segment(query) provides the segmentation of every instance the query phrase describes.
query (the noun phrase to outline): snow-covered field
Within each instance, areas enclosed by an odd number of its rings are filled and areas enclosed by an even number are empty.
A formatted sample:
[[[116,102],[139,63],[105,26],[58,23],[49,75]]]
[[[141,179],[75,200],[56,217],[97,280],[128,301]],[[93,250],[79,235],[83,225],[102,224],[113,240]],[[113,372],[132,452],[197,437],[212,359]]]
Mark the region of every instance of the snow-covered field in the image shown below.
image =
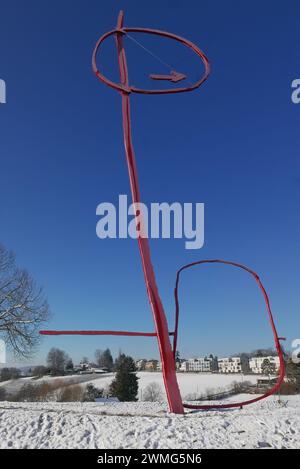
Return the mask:
[[[283,396],[280,401],[275,396],[241,409],[228,409],[220,411],[189,411],[183,416],[168,414],[166,403],[139,402],[135,403],[77,403],[37,402],[32,403],[16,402],[0,402],[0,448],[98,448],[102,449],[123,448],[238,448],[300,448],[300,396]],[[189,373],[177,375],[183,397],[194,394],[209,393],[231,388],[233,381],[247,381],[256,382],[257,376],[226,375],[218,374]],[[107,387],[113,379],[113,374],[97,376],[65,377],[64,383],[73,383],[77,380],[84,387],[90,382],[101,389]],[[139,397],[142,401],[144,388],[151,382],[158,382],[163,389],[162,373],[139,372]],[[28,378],[0,384],[11,392],[20,388],[25,382],[38,383],[42,381]],[[230,396],[226,401],[241,401],[255,396],[251,395]],[[56,378],[44,378],[48,381]]]
[[[204,393],[209,394],[217,393],[221,390],[224,390],[232,388],[232,383],[235,381],[240,383],[244,381],[249,381],[252,383],[256,383],[258,377],[254,375],[248,375],[232,374],[228,375],[222,374],[198,373],[178,373],[177,377],[182,397],[194,394]],[[143,391],[149,383],[156,382],[161,386],[164,395],[165,397],[162,373],[156,372],[141,372],[137,374],[139,381],[139,399],[143,400]],[[113,378],[112,376],[107,377],[103,376],[90,382],[98,388],[105,388],[110,384]]]
[[[198,395],[202,393],[211,394],[226,390],[232,388],[232,382],[238,382],[249,381],[252,383],[256,383],[259,376],[251,375],[231,374],[227,375],[223,374],[195,373],[178,373],[177,376],[181,393],[184,398],[196,394]],[[44,381],[49,382],[54,381],[64,383],[62,385],[79,383],[84,386],[90,383],[99,388],[107,388],[114,378],[114,373],[108,373],[103,375],[73,375],[61,377],[45,377],[37,380],[30,378],[22,378],[0,383],[0,387],[4,387],[8,393],[13,394],[20,390],[23,385],[27,383],[34,384],[40,384]],[[138,396],[139,400],[143,400],[144,390],[149,383],[157,382],[161,387],[165,401],[166,399],[163,383],[162,373],[158,372],[141,372],[137,374],[139,381],[139,391]]]
[[[98,448],[102,449],[123,448],[173,448],[177,449],[188,448],[300,448],[300,396],[288,396],[280,403],[277,398],[272,397],[258,403],[236,410],[190,412],[183,416],[168,414],[165,404],[151,403],[113,403],[102,405],[94,403],[22,403],[0,402],[0,448]],[[238,396],[241,400],[247,396]]]

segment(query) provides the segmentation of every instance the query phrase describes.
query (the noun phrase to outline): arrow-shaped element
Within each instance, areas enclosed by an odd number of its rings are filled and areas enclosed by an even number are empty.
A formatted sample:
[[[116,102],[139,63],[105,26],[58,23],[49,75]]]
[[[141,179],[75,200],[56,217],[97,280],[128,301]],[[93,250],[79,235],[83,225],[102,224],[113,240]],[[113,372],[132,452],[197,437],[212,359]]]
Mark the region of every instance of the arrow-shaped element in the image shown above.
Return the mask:
[[[171,71],[170,75],[163,75],[151,74],[150,77],[151,79],[156,80],[166,80],[176,83],[185,79],[186,77],[186,75],[175,71]]]

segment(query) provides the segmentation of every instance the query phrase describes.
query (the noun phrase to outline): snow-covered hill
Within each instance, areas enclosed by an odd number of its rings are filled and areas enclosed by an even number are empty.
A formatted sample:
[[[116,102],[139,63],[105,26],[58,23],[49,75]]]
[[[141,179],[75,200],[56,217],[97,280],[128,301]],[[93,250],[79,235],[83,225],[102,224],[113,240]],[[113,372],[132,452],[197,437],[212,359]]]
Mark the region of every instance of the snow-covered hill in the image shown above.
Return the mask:
[[[103,405],[94,403],[22,403],[0,402],[0,448],[101,448],[105,449],[120,448],[197,448],[300,448],[300,396],[283,397],[279,403],[276,396],[242,409],[189,413],[183,416],[168,414],[165,404],[138,402],[140,403],[112,403]],[[247,396],[238,396],[242,399]]]

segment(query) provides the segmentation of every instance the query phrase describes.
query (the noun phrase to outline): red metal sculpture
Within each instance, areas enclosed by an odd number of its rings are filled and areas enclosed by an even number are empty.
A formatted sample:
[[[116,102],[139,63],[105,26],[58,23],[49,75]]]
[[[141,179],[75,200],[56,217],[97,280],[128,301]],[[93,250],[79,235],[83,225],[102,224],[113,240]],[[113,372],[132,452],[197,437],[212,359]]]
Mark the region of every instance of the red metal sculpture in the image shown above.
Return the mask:
[[[138,242],[147,292],[154,319],[155,332],[103,331],[74,330],[64,331],[41,331],[41,334],[54,335],[68,334],[89,335],[116,335],[157,337],[162,364],[163,377],[170,411],[179,414],[184,413],[184,407],[191,409],[209,409],[238,407],[255,402],[272,394],[279,389],[284,377],[284,360],[279,338],[275,326],[267,294],[257,274],[243,265],[223,260],[204,260],[185,265],[177,273],[175,289],[175,299],[176,311],[174,332],[169,332],[167,321],[161,300],[159,295],[151,259],[149,243],[147,238],[138,236]],[[243,269],[253,276],[259,285],[264,297],[277,351],[280,359],[280,371],[277,384],[267,393],[254,399],[238,403],[218,405],[197,405],[183,404],[176,377],[175,356],[177,344],[179,317],[179,308],[178,291],[181,272],[186,269],[203,263],[222,263]],[[93,52],[92,61],[93,70],[98,78],[107,85],[119,91],[122,99],[123,128],[125,148],[133,203],[137,210],[141,201],[136,164],[132,139],[130,113],[130,93],[155,94],[164,94],[177,93],[195,90],[207,79],[210,71],[209,61],[203,52],[191,42],[179,36],[166,32],[147,28],[127,27],[123,25],[124,16],[121,10],[118,19],[116,29],[106,33],[99,39]],[[187,86],[168,89],[142,89],[131,86],[129,81],[125,50],[123,46],[123,37],[130,33],[138,33],[151,34],[169,38],[179,42],[190,48],[198,55],[204,66],[204,75],[196,82]],[[113,82],[103,75],[97,67],[96,57],[102,43],[110,36],[115,36],[119,63],[120,83]],[[152,80],[167,80],[173,83],[181,82],[187,77],[183,74],[172,70],[170,75],[149,75]],[[142,230],[143,221],[139,212],[140,233]],[[173,346],[172,348],[169,336],[173,336]]]

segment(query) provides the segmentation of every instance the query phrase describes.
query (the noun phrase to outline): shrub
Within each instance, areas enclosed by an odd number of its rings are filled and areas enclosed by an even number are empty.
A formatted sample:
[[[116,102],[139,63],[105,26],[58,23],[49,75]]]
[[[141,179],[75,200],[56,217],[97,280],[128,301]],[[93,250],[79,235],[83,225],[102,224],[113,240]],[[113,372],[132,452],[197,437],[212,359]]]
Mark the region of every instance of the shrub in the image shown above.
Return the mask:
[[[98,398],[103,397],[104,393],[104,389],[101,389],[97,388],[92,384],[88,384],[85,389],[84,397],[84,401],[90,402],[94,402],[96,398]]]
[[[0,387],[0,401],[4,401],[7,400],[7,394],[6,390],[2,387]]]
[[[288,395],[295,394],[299,394],[300,392],[300,363],[294,363],[291,359],[286,362],[286,376],[284,381],[281,386],[279,393]]]
[[[54,382],[50,382],[44,381],[39,384],[34,384],[28,383],[24,384],[20,390],[14,395],[12,399],[13,401],[28,402],[41,402],[57,400],[57,397],[60,393],[62,386],[63,381],[59,380],[55,380]]]
[[[23,385],[19,391],[13,396],[12,400],[15,401],[20,402],[18,401],[25,402],[29,402],[36,401],[36,394],[35,396],[37,386],[35,386],[29,383]]]
[[[161,402],[163,399],[163,394],[161,386],[158,383],[154,382],[150,382],[146,387],[143,392],[142,399],[143,401],[156,402]]]
[[[60,402],[76,402],[80,401],[81,402],[84,400],[85,392],[84,388],[78,384],[79,385],[75,385],[67,386],[65,387],[60,390],[57,396],[57,401]]]

